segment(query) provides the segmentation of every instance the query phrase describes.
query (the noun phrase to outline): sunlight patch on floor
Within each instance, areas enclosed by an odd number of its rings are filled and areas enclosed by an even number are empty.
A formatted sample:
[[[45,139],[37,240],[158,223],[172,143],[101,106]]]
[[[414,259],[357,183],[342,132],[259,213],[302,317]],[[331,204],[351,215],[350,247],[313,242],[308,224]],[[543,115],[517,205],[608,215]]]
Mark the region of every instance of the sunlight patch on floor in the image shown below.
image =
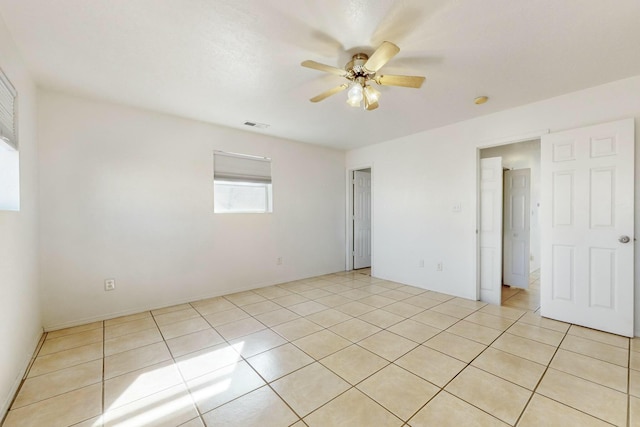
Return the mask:
[[[105,414],[92,425],[96,427],[109,426],[128,427],[142,427],[156,425],[161,421],[165,424],[169,419],[177,422],[186,421],[197,415],[193,402],[205,402],[225,393],[233,386],[234,379],[244,342],[236,342],[233,346],[229,345],[218,346],[191,357],[183,358],[175,365],[170,361],[163,366],[137,376],[105,410]],[[182,380],[187,381],[191,379],[195,382],[199,381],[198,387],[190,393]],[[160,387],[177,374],[177,381],[167,389],[153,390]],[[209,373],[204,373],[203,369],[213,370]],[[203,373],[202,377],[197,375]]]

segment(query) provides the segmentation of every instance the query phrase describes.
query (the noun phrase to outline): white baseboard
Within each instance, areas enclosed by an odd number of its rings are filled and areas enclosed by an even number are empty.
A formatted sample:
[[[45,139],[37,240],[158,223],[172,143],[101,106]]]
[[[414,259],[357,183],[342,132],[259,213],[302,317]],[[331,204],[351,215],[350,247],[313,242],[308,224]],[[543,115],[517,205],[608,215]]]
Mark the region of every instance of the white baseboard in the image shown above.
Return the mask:
[[[31,350],[25,354],[25,359],[20,370],[17,374],[13,384],[8,393],[4,398],[0,407],[0,425],[3,423],[4,419],[8,412],[18,390],[27,371],[30,366],[43,334],[42,329],[39,334],[32,338],[32,342],[30,346]]]
[[[337,272],[328,272],[310,276],[289,278],[284,280],[265,282],[238,287],[220,289],[215,292],[203,295],[198,295],[172,301],[165,303],[160,306],[141,306],[121,311],[108,313],[79,319],[67,322],[48,324],[44,325],[44,331],[49,332],[94,322],[107,320],[119,317],[151,310],[159,309],[172,306],[225,295],[266,287],[298,280],[302,280],[321,275],[336,273]]]

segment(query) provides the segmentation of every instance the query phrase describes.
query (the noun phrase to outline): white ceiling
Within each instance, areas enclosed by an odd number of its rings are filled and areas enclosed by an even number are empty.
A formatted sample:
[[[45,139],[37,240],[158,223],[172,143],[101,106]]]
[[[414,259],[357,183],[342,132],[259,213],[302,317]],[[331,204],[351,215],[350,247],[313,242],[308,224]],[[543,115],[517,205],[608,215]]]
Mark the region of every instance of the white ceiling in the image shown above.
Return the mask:
[[[640,75],[640,1],[636,0],[321,0],[33,0],[0,0],[0,13],[37,82],[43,86],[232,127],[305,142],[347,149],[368,145],[631,76]],[[341,68],[357,52],[371,53],[384,39],[396,43],[402,50],[380,72],[428,76],[421,90],[383,86],[379,109],[369,112],[347,106],[344,92],[315,105],[307,99],[342,83],[342,78],[299,66],[306,58]],[[257,130],[241,125],[246,120],[270,124],[267,130]],[[479,95],[490,95],[489,103],[477,107],[472,100]]]

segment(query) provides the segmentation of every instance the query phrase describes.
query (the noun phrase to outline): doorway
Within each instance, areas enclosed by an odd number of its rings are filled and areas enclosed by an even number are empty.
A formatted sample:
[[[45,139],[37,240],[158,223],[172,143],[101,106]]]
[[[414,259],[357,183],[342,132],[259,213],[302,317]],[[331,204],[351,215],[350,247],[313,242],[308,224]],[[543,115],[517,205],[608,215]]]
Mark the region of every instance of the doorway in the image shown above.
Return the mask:
[[[497,199],[489,202],[481,200],[481,204],[487,212],[487,203],[499,205],[500,215],[493,213],[496,217],[491,221],[497,221],[497,225],[487,232],[486,221],[481,220],[481,238],[487,242],[487,236],[493,239],[493,247],[481,248],[481,269],[490,269],[492,273],[481,278],[481,298],[496,304],[534,311],[540,307],[540,235],[539,218],[540,196],[540,138],[486,148],[479,150],[480,163],[486,162],[486,159],[494,159],[493,170],[497,170],[493,191],[497,185],[501,187],[492,197]],[[492,253],[497,259],[486,258]],[[479,197],[483,196],[481,187]]]
[[[347,171],[348,175],[347,232],[347,270],[354,270],[371,269],[373,257],[372,244],[372,167],[363,167],[352,169]]]
[[[552,133],[545,132],[525,138],[485,145],[489,147],[540,138],[540,193],[542,210],[538,210],[540,229],[540,309],[539,314],[545,317],[624,336],[634,336],[634,247],[633,243],[635,168],[634,118],[620,120]],[[481,197],[485,177],[502,176],[502,168],[490,168],[488,160],[503,161],[501,157],[480,159],[480,146],[478,150],[478,264],[478,291],[483,301],[491,302],[487,296],[494,296],[499,287],[492,285],[501,281],[502,277],[493,273],[499,269],[482,257],[482,250],[489,252],[483,236],[486,219],[480,214],[488,204],[488,198]],[[498,245],[496,253],[501,253],[502,248]],[[498,261],[495,255],[490,261]],[[503,299],[500,293],[496,299]]]

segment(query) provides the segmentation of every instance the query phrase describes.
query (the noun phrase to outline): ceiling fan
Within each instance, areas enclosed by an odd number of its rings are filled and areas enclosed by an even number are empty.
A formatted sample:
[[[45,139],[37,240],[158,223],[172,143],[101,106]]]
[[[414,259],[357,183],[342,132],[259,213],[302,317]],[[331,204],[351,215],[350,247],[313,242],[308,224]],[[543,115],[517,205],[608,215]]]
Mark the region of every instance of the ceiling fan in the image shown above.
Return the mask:
[[[354,107],[359,107],[363,100],[365,110],[373,110],[379,107],[378,101],[381,93],[370,85],[372,81],[379,85],[408,87],[413,88],[420,88],[426,77],[418,76],[390,75],[378,75],[377,72],[392,58],[400,51],[399,47],[385,40],[379,48],[370,56],[364,53],[356,53],[343,69],[308,60],[301,62],[302,66],[334,74],[346,78],[348,82],[324,92],[310,99],[311,102],[318,102],[349,88],[347,103]]]

